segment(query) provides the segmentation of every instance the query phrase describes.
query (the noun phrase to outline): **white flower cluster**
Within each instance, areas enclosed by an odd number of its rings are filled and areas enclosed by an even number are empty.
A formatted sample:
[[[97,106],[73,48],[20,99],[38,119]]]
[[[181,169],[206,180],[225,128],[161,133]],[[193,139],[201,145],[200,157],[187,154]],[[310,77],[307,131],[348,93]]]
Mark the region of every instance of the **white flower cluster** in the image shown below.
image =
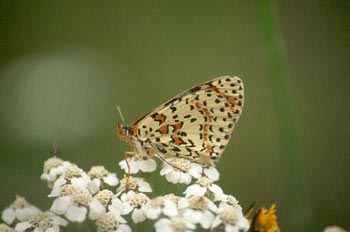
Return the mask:
[[[334,225],[333,226],[329,226],[325,228],[323,232],[347,232],[346,230],[338,226]]]
[[[131,228],[126,219],[136,224],[152,219],[155,231],[194,231],[198,228],[210,230],[219,228],[223,231],[248,231],[249,223],[243,215],[241,207],[233,196],[225,194],[219,185],[214,183],[219,180],[219,172],[212,166],[207,168],[183,158],[170,158],[164,162],[159,174],[165,177],[168,182],[179,185],[183,184],[188,186],[180,197],[170,193],[151,198],[152,189],[150,184],[142,178],[129,175],[141,172],[154,172],[156,168],[156,161],[150,158],[146,159],[133,157],[122,161],[118,164],[129,174],[120,180],[115,173],[111,173],[102,166],[93,166],[88,173],[73,163],[53,157],[44,162],[44,169],[41,179],[47,182],[48,186],[51,190],[49,196],[53,201],[50,211],[44,212],[25,201],[23,197],[18,196],[15,202],[2,212],[2,219],[7,224],[0,224],[0,231],[20,231],[53,232],[59,231],[70,222],[76,222],[80,223],[88,219],[94,221],[98,232],[130,232]],[[9,227],[16,223],[14,228]]]
[[[183,184],[188,185],[182,196],[178,196],[171,194],[160,196],[150,199],[144,195],[135,200],[134,183],[130,187],[122,188],[130,191],[126,193],[126,198],[133,199],[131,202],[138,202],[134,206],[134,211],[132,217],[133,222],[137,223],[148,219],[155,220],[154,227],[157,232],[166,231],[195,231],[198,226],[203,229],[212,230],[219,227],[228,232],[248,231],[250,226],[248,221],[243,215],[242,210],[237,200],[233,196],[225,194],[221,187],[214,183],[219,180],[220,175],[216,168],[212,166],[206,168],[201,165],[182,158],[170,158],[165,160],[159,174],[165,177],[168,182],[175,184]],[[140,171],[143,172],[152,172],[156,170],[155,160],[151,159],[138,159],[134,157],[121,161],[118,165],[128,173],[128,167],[130,167],[129,173],[136,174]],[[130,177],[129,182],[131,183],[135,177]],[[189,185],[194,179],[196,180],[193,184]]]
[[[116,173],[110,173],[104,166],[95,166],[87,173],[76,165],[59,159],[54,157],[45,162],[44,167],[44,172],[42,175],[42,179],[48,182],[48,187],[53,186],[49,197],[55,198],[50,209],[53,213],[63,216],[68,220],[72,222],[81,222],[85,221],[87,217],[91,220],[95,221],[98,231],[113,231],[128,232],[132,229],[126,224],[126,220],[121,215],[125,214],[125,207],[115,193],[106,187],[116,187],[119,183]]]
[[[60,231],[60,226],[65,226],[69,223],[64,219],[51,212],[43,212],[37,207],[27,202],[24,197],[17,195],[15,201],[7,208],[2,212],[2,220],[7,224],[0,224],[0,232],[9,232],[13,231],[20,232],[26,231],[47,232],[56,232]],[[16,224],[14,229],[8,225]]]

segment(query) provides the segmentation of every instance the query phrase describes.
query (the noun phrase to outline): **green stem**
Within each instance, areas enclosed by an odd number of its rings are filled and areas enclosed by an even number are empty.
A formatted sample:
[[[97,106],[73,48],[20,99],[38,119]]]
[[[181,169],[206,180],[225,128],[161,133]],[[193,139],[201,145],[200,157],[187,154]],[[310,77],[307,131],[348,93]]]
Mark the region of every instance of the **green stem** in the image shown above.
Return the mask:
[[[288,80],[287,70],[287,66],[283,52],[281,35],[278,29],[278,22],[276,6],[274,0],[262,0],[257,1],[259,5],[260,21],[261,19],[264,40],[266,48],[268,67],[269,69],[268,82],[271,88],[271,92],[273,96],[273,103],[277,114],[280,144],[282,149],[282,166],[285,171],[284,176],[285,176],[287,204],[284,210],[288,210],[288,221],[282,224],[288,224],[287,228],[292,226],[294,231],[307,231],[307,225],[309,221],[309,216],[310,208],[306,196],[303,182],[302,173],[299,157],[299,151],[297,139],[297,133],[295,125],[295,116],[292,104]]]

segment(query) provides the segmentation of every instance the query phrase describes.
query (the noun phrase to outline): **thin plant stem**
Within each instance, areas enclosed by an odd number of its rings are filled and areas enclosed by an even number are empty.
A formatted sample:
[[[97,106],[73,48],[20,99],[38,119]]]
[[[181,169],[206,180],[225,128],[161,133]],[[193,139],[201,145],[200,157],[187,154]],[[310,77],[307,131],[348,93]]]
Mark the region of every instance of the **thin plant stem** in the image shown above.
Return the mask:
[[[288,80],[288,75],[287,66],[283,52],[282,46],[283,42],[281,35],[278,28],[278,21],[275,1],[270,0],[257,1],[260,15],[261,26],[267,55],[267,66],[269,71],[267,81],[270,86],[273,102],[277,117],[277,126],[279,129],[279,138],[282,151],[281,165],[283,166],[286,188],[286,197],[288,216],[288,222],[284,223],[293,226],[293,231],[308,231],[307,225],[309,222],[309,217],[310,209],[304,188],[302,171],[299,154],[299,147],[297,139],[297,133],[295,125],[295,112],[293,109],[290,91],[290,84]]]

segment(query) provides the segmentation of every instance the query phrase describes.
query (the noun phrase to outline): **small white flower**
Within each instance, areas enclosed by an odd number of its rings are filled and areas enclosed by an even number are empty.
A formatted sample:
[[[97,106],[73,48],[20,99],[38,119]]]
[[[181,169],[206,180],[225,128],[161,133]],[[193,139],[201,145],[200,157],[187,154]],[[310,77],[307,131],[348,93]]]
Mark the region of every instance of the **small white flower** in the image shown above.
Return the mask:
[[[167,218],[163,218],[158,220],[155,224],[155,226],[156,232],[165,232],[163,231],[170,232],[191,232],[195,230],[196,228],[196,226],[192,223],[191,222],[184,219],[185,218],[178,217],[174,217],[169,219]]]
[[[48,182],[47,183],[49,188],[52,188],[53,183],[57,180],[57,178],[63,174],[65,173],[66,168],[72,165],[70,162],[62,160],[63,159],[57,158],[55,155],[44,162],[43,174],[41,175],[41,179]]]
[[[88,216],[90,220],[95,220],[100,216],[105,213],[106,213],[106,207],[103,206],[97,199],[93,198],[90,203],[89,205],[90,211],[89,209],[89,214]]]
[[[215,182],[219,180],[220,177],[220,173],[218,171],[215,166],[210,166],[206,168],[204,168],[204,174],[210,179]]]
[[[112,201],[112,203],[108,208],[109,211],[114,213],[115,214],[126,215],[130,213],[133,209],[133,208],[130,204],[126,202],[122,202],[119,198],[114,198]]]
[[[156,170],[156,162],[154,159],[146,157],[140,157],[134,156],[125,160],[125,159],[119,162],[119,165],[126,173],[130,172],[130,174],[135,174],[139,172],[139,171],[144,172],[152,172]],[[129,169],[127,163],[129,164],[130,170]]]
[[[149,183],[144,180],[143,178],[139,178],[130,176],[126,176],[120,181],[120,185],[117,190],[118,195],[123,192],[126,191],[131,190],[137,192],[152,192],[152,189]]]
[[[234,207],[238,207],[242,209],[240,205],[239,204],[238,200],[233,196],[228,194],[228,195],[226,194],[222,195],[222,196],[220,200],[221,201],[219,207],[223,206],[230,205]]]
[[[215,218],[213,212],[216,212],[217,208],[215,204],[207,198],[206,197],[198,196],[193,196],[187,199],[188,203],[189,203],[188,208],[184,209],[183,214],[183,218],[188,221],[195,224],[198,223],[205,229],[209,229],[211,226]]]
[[[243,215],[241,207],[236,206],[236,207],[231,206],[233,205],[228,205],[222,204],[219,208],[216,213],[217,215],[211,227],[211,229],[213,229],[218,226],[223,224],[225,228],[225,232],[241,232],[248,231],[248,230],[250,226],[248,221]]]
[[[0,231],[3,232],[14,232],[14,229],[3,223],[1,223],[0,226]]]
[[[170,182],[176,184],[178,183],[183,184],[188,184],[192,181],[192,177],[197,179],[197,178],[201,177],[202,169],[203,169],[201,165],[190,161],[188,159],[180,158],[170,158],[165,160],[168,162],[164,162],[164,167],[160,170],[160,175],[165,175],[166,179]]]
[[[8,224],[12,224],[15,220],[16,219],[20,221],[24,221],[31,217],[33,215],[41,211],[40,210],[40,209],[33,205],[27,202],[24,197],[17,195],[15,201],[7,208],[2,212],[2,220]]]
[[[95,195],[89,204],[90,211],[89,212],[89,219],[92,220],[96,220],[96,219],[107,211],[107,207],[112,204],[112,200],[116,197],[110,190],[102,190]]]
[[[60,189],[62,186],[70,184],[74,186],[74,188],[84,191],[88,189],[88,186],[91,181],[89,176],[81,169],[80,169],[77,165],[73,164],[66,168],[64,174],[62,175],[54,182],[52,191],[49,195],[49,197],[57,197],[59,194]]]
[[[89,189],[92,194],[94,194],[100,190],[100,188],[101,182],[102,182],[109,185],[110,186],[114,186],[118,185],[119,181],[115,173],[111,173],[103,166],[93,166],[88,173],[91,179],[91,181],[88,185]]]
[[[38,232],[59,232],[60,230],[60,226],[65,226],[69,223],[68,222],[60,217],[50,212],[40,212],[34,215],[26,221],[22,222],[16,224],[15,230],[18,232],[29,231],[27,230]]]
[[[323,232],[346,232],[346,230],[338,226],[334,226],[336,225],[332,226],[329,226],[325,228]]]
[[[64,215],[67,219],[73,222],[81,222],[85,220],[87,212],[87,208],[92,200],[92,196],[90,192],[80,190],[75,188],[71,185],[65,185],[61,187],[60,197],[56,198],[53,203],[50,210],[55,213],[60,215]]]
[[[224,195],[223,191],[220,186],[217,185],[213,183],[213,181],[206,177],[200,177],[196,182],[196,183],[188,187],[187,188],[184,193],[185,193],[186,198],[187,198],[191,196],[204,196],[208,193],[210,193],[214,194],[214,201],[222,199]]]
[[[161,214],[165,215],[169,217],[173,217],[178,215],[177,206],[173,201],[168,198],[161,196],[159,196],[149,201],[146,207],[146,217],[154,220],[158,218]]]
[[[131,232],[131,228],[127,225],[125,219],[123,219],[120,215],[112,213],[111,211],[100,216],[96,221],[97,231],[100,232]]]
[[[128,191],[130,192],[124,193],[121,196],[122,209],[120,211],[120,202],[117,202],[117,200],[114,200],[112,205],[111,206],[110,210],[114,212],[111,208],[115,207],[116,211],[122,212],[121,214],[123,215],[132,212],[131,217],[134,223],[138,223],[144,221],[146,218],[146,210],[145,206],[149,201],[150,199],[143,193],[136,193],[133,191]]]

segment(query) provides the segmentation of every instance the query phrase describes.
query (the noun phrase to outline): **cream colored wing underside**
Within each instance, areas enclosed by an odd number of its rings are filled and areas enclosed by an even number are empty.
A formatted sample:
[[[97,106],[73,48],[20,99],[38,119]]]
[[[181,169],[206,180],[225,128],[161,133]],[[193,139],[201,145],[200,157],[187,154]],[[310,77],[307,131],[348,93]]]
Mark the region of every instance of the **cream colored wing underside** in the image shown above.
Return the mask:
[[[136,135],[139,140],[148,142],[158,153],[166,157],[183,157],[199,163],[206,163],[210,160],[215,160],[219,159],[229,140],[233,129],[237,122],[241,114],[244,102],[244,97],[243,82],[239,77],[223,76],[194,87],[180,94],[159,107],[135,123],[134,126],[137,131]]]

